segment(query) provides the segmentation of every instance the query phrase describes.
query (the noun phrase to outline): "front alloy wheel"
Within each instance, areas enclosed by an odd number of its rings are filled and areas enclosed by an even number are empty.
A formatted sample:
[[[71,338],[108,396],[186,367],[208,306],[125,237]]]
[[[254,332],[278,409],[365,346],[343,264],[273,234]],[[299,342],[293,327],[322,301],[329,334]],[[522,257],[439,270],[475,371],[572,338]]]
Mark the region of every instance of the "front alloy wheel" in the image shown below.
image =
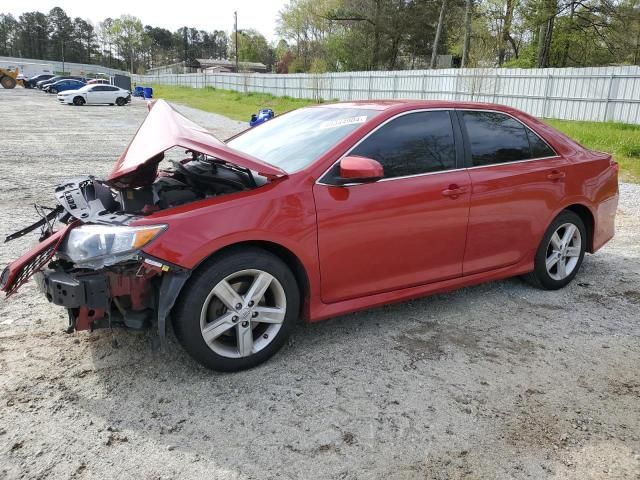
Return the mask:
[[[286,296],[281,283],[266,271],[251,269],[233,273],[222,280],[211,290],[201,310],[200,325],[202,337],[212,351],[226,358],[236,358],[247,357],[266,348],[276,337],[284,322],[286,311]]]
[[[296,280],[291,271],[281,259],[266,251],[254,247],[226,253],[198,268],[184,288],[173,312],[174,328],[178,339],[192,357],[208,368],[223,371],[234,371],[250,368],[264,361],[277,352],[284,343],[299,314],[300,296]]]

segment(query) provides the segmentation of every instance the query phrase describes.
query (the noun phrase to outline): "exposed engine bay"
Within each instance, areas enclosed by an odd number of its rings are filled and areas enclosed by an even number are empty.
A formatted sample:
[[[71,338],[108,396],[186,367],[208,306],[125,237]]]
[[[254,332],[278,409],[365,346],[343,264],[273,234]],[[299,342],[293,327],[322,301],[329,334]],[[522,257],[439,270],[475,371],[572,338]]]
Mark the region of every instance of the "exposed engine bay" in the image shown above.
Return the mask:
[[[90,176],[72,179],[56,187],[55,194],[60,204],[69,215],[84,222],[123,224],[133,216],[144,215],[203,199],[255,188],[266,183],[266,179],[246,168],[240,167],[194,152],[190,152],[193,157],[180,161],[171,161],[173,168],[159,171],[153,183],[144,186],[119,188],[110,186],[105,182]],[[63,223],[69,223],[62,218]]]

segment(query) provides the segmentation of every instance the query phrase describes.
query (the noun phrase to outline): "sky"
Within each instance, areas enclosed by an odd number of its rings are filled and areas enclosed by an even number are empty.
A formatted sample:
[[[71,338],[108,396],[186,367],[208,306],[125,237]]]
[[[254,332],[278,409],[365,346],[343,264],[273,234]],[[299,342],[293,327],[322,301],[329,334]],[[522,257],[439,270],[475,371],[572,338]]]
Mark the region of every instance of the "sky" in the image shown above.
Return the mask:
[[[39,11],[46,13],[55,6],[60,6],[71,17],[79,17],[90,20],[95,24],[108,17],[114,18],[124,14],[130,14],[139,17],[143,24],[166,28],[172,31],[184,26],[210,31],[215,30],[223,30],[230,33],[233,29],[233,12],[238,11],[238,29],[254,28],[263,34],[270,42],[276,39],[276,20],[278,13],[288,2],[287,0],[187,0],[179,2],[164,0],[66,0],[62,1],[36,0],[23,0],[15,1],[7,0],[0,8],[0,13],[10,13],[17,17],[26,11]]]

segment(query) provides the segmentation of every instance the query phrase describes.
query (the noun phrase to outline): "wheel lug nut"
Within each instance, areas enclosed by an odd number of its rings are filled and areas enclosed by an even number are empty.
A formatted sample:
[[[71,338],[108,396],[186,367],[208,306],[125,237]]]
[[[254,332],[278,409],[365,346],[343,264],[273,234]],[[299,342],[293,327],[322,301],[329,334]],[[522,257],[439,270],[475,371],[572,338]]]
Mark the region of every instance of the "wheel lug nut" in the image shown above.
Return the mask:
[[[258,316],[258,312],[253,312],[252,317],[255,318]]]
[[[254,304],[253,300],[252,302],[251,300],[248,304],[249,307],[252,307]]]
[[[247,321],[243,321],[242,323],[242,327],[245,328],[247,328],[249,324],[249,322]]]
[[[268,334],[265,333],[263,336],[264,339],[268,339]]]
[[[232,320],[234,323],[238,321],[239,318],[237,316],[233,316],[232,319]]]
[[[237,305],[236,303],[236,309],[238,309],[242,308],[242,306],[239,302]]]

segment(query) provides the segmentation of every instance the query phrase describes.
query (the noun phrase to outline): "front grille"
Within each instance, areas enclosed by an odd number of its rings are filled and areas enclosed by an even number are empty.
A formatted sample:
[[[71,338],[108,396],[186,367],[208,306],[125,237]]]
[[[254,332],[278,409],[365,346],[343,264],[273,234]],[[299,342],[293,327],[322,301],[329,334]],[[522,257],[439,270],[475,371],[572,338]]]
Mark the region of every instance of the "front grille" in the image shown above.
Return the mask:
[[[31,261],[27,263],[19,270],[14,278],[13,282],[6,291],[7,296],[9,296],[16,292],[19,287],[29,280],[31,276],[42,269],[52,258],[57,248],[57,244],[54,244],[36,255]]]

